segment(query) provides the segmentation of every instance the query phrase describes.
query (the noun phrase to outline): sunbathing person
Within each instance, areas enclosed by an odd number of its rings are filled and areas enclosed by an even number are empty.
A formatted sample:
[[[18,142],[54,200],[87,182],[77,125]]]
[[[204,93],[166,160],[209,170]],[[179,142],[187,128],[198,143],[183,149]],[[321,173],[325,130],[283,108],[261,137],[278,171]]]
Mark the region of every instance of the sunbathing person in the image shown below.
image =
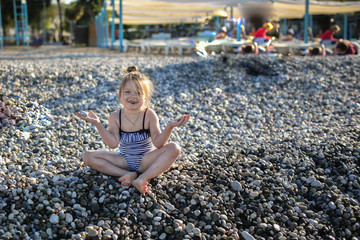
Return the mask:
[[[359,54],[359,47],[356,43],[352,43],[349,41],[343,40],[339,40],[336,45],[335,49],[334,50],[334,55],[355,55]]]
[[[216,39],[226,39],[227,37],[227,31],[226,27],[222,27],[216,37]]]
[[[294,38],[295,33],[293,29],[291,28],[290,27],[287,31],[287,34],[283,36],[281,40],[284,41],[292,41]]]
[[[257,54],[259,53],[259,49],[257,43],[255,42],[253,43],[241,46],[238,50],[238,53],[245,54]]]
[[[306,51],[309,52],[305,55],[310,56],[326,56],[326,50],[324,45],[320,46],[318,46],[311,48],[310,48]]]
[[[314,39],[312,31],[312,28],[310,27],[308,27],[308,39],[309,41],[313,41]],[[304,40],[305,30],[304,28],[303,30],[301,30],[298,36],[299,38],[299,40]]]

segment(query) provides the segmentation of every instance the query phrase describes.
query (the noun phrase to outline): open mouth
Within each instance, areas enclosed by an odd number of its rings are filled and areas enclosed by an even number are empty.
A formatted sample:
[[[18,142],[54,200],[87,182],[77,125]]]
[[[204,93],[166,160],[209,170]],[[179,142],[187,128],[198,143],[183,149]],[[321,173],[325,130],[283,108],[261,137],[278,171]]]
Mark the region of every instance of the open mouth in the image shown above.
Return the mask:
[[[136,101],[128,101],[128,103],[132,104],[136,104],[138,102]]]

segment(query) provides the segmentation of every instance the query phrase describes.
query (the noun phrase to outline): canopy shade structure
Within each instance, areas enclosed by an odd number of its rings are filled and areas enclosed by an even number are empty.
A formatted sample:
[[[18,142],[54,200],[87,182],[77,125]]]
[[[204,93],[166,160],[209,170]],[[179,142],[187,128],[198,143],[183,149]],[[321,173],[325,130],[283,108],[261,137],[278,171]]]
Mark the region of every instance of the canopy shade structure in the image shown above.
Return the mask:
[[[193,23],[204,20],[208,16],[220,10],[225,10],[229,16],[232,7],[232,17],[239,18],[246,16],[255,9],[258,11],[262,9],[269,18],[302,18],[305,14],[305,0],[276,0],[272,1],[258,0],[253,1],[247,0],[158,0],[122,0],[122,8],[123,24],[151,24],[174,23]],[[313,15],[320,14],[327,14],[348,13],[360,11],[360,2],[348,2],[318,1],[313,0],[309,2],[309,14]],[[114,0],[115,10],[119,14],[120,0]],[[112,10],[111,0],[106,0],[108,12]]]
[[[305,41],[307,41],[307,30],[309,15],[322,14],[350,13],[360,11],[360,2],[345,2],[306,0],[213,0],[106,0],[104,10],[112,11],[112,37],[114,36],[115,12],[120,16],[119,20],[120,44],[120,51],[122,51],[122,34],[123,30],[122,26],[125,24],[153,24],[176,23],[195,23],[202,18],[204,19],[209,16],[215,16],[215,13],[224,10],[228,12],[222,16],[231,16],[238,19],[245,18],[256,12],[260,13],[268,18],[304,18],[305,22]],[[108,17],[103,21],[108,23]],[[103,16],[108,15],[104,11]]]
[[[156,24],[163,23],[161,24],[174,23],[193,23],[200,19],[204,19],[207,15],[202,12],[194,12],[182,11],[178,12],[156,11],[145,12],[133,11],[127,11],[123,16],[123,22],[130,24],[135,24],[139,25],[144,24]],[[115,18],[114,20],[115,24],[119,24],[121,19]],[[110,18],[108,22],[112,22],[112,18]]]
[[[123,17],[123,22],[125,22],[129,24],[143,25],[144,24],[160,24],[158,23],[167,24],[175,23],[173,24],[180,23],[194,23],[195,21],[195,17],[193,18],[185,18],[180,16],[178,17],[172,17],[152,16],[141,16],[141,17],[137,15],[133,16],[126,15],[124,16]],[[114,21],[115,25],[120,23],[120,19],[115,17]],[[108,22],[112,22],[112,18],[110,18]]]
[[[259,5],[259,3],[247,2],[240,6],[240,13],[243,17],[255,11],[262,11],[270,17],[281,18],[302,18],[305,14],[305,0],[282,0],[276,1],[271,2],[265,2]],[[356,12],[360,11],[360,2],[347,2],[317,1],[309,1],[309,14],[313,15],[322,14],[332,14],[347,13]]]
[[[160,2],[175,3],[179,4],[180,3],[200,4],[200,3],[209,4],[229,5],[233,4],[236,5],[240,3],[242,3],[246,1],[238,0],[156,0]],[[255,0],[252,2],[256,1],[260,1],[258,0]]]
[[[192,11],[204,11],[202,12],[211,11],[222,10],[226,4],[198,3],[176,3],[157,1],[135,0],[122,0],[123,7],[123,11],[132,10],[145,11],[143,12],[156,10],[161,11],[170,11],[175,12],[183,10]],[[114,2],[116,11],[119,9],[119,1],[115,0]],[[111,0],[106,0],[108,9],[112,9],[111,4]]]
[[[349,13],[356,12],[360,11],[360,2],[349,2],[327,1],[309,1],[309,14],[315,15],[318,14],[330,14]],[[280,14],[288,10],[296,12],[303,15],[305,14],[305,0],[280,0],[278,1],[274,1],[273,5],[273,9],[279,14]]]
[[[205,3],[205,0],[201,3],[193,3],[189,2],[185,3],[168,2],[164,1],[136,0],[122,0],[122,8],[123,24],[151,24],[174,23],[194,23],[201,19],[200,21],[204,20],[209,15],[220,10],[224,10],[227,1],[233,4],[234,0],[218,1],[215,3]],[[115,10],[119,14],[120,5],[119,0],[114,0]],[[111,0],[107,0],[107,10],[112,12]],[[149,17],[153,15],[153,19]]]

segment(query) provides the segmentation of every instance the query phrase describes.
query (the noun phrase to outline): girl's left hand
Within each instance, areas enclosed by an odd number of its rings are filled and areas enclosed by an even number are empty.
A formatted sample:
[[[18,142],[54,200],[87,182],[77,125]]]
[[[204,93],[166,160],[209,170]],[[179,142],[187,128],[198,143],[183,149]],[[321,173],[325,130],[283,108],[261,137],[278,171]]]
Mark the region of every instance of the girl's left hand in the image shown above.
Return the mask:
[[[190,114],[186,114],[188,115],[184,115],[172,121],[170,121],[168,125],[169,125],[173,127],[178,127],[182,126],[186,124],[190,118]]]
[[[76,115],[81,119],[85,120],[85,121],[95,125],[101,122],[100,121],[100,120],[96,114],[90,110],[89,111],[90,115],[84,115],[79,112],[78,111]]]

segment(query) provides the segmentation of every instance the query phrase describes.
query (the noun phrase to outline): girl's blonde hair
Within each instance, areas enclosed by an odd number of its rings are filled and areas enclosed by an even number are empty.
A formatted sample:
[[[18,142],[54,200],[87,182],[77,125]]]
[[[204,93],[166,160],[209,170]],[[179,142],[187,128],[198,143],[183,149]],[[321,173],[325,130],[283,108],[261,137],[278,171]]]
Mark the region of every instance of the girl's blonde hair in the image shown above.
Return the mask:
[[[341,30],[339,26],[337,25],[332,25],[330,28],[331,31],[339,32]]]
[[[124,87],[127,82],[133,82],[140,93],[140,94],[144,94],[146,100],[145,104],[148,108],[150,106],[151,98],[153,94],[154,90],[154,85],[152,81],[145,75],[137,71],[137,69],[135,66],[131,66],[126,69],[127,73],[121,76],[120,79],[121,83],[120,85],[118,97],[118,98],[120,102],[121,95],[123,91]]]

